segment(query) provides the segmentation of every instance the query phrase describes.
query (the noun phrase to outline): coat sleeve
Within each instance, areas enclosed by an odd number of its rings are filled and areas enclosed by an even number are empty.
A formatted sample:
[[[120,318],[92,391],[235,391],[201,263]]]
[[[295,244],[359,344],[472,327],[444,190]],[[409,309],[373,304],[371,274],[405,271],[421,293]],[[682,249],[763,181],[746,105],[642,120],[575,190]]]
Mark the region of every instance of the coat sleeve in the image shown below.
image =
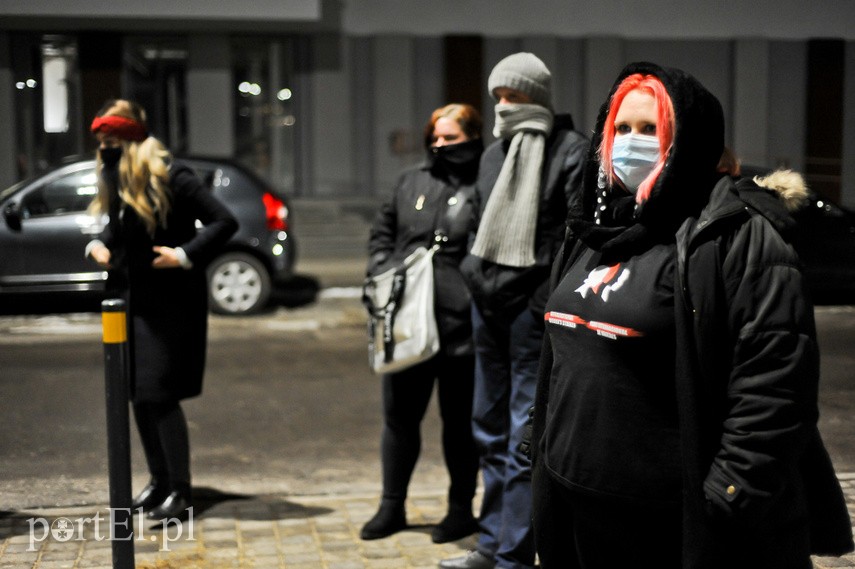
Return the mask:
[[[579,134],[578,137],[570,146],[564,158],[563,170],[567,173],[563,190],[565,201],[569,211],[573,203],[582,187],[582,180],[584,167],[589,145],[588,141]]]
[[[180,245],[194,265],[199,264],[207,264],[238,229],[238,223],[232,214],[213,194],[190,169],[177,166],[170,179],[170,184],[177,203],[180,199],[184,208],[204,225],[204,231],[196,232],[195,236],[187,242]]]
[[[800,456],[816,424],[818,413],[817,399],[819,366],[813,308],[807,297],[797,258],[792,248],[765,219],[754,215],[735,235],[722,263],[722,280],[728,308],[729,338],[720,340],[730,342],[732,357],[722,412],[723,419],[720,446],[704,482],[704,490],[712,515],[747,523],[758,521],[787,490]]]
[[[381,206],[373,222],[369,236],[368,249],[369,259],[366,274],[370,276],[375,274],[385,261],[390,258],[394,251],[397,238],[398,228],[397,210],[398,204],[398,196],[405,184],[406,176],[401,174],[390,196]]]
[[[108,207],[107,216],[107,221],[98,236],[96,240],[101,242],[105,246],[112,251],[115,243],[116,225],[118,222],[118,214],[119,210],[118,195],[114,194]]]
[[[113,222],[112,216],[109,217],[107,222],[102,229],[97,238],[92,242],[99,242],[112,251],[114,242],[115,242]],[[88,252],[88,245],[87,250]]]

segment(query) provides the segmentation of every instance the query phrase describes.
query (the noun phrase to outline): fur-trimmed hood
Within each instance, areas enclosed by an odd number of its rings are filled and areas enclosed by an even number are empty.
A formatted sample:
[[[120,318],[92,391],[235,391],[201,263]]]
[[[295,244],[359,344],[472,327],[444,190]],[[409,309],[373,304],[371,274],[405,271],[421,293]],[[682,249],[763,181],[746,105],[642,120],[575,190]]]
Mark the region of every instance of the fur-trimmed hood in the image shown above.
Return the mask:
[[[746,206],[760,214],[770,222],[778,232],[788,239],[798,239],[798,227],[794,214],[808,203],[808,190],[802,175],[790,170],[777,170],[765,176],[725,178],[715,187],[710,196],[709,201],[697,220],[702,227],[714,221]]]
[[[753,181],[759,186],[774,192],[783,203],[788,211],[795,212],[808,204],[808,189],[805,180],[801,174],[791,170],[787,169],[785,170],[777,170],[765,176],[757,176],[753,177]]]

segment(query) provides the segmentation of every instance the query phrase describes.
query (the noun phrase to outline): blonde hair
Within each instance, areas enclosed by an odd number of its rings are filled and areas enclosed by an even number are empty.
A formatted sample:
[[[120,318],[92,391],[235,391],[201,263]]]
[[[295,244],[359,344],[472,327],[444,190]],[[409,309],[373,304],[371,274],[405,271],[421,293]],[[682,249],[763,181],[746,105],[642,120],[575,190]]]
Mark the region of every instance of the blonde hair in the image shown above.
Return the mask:
[[[118,174],[118,194],[120,199],[134,210],[144,223],[149,234],[153,235],[158,225],[165,228],[169,211],[171,207],[171,191],[168,184],[170,167],[172,156],[168,149],[155,137],[149,136],[139,142],[121,139],[122,153],[119,163]],[[136,103],[121,99],[107,102],[97,116],[109,116],[117,116],[133,120],[146,126],[146,114],[144,109]],[[91,213],[98,214],[109,211],[110,193],[102,177],[103,165],[99,152],[97,153],[96,164],[99,191],[90,208]]]

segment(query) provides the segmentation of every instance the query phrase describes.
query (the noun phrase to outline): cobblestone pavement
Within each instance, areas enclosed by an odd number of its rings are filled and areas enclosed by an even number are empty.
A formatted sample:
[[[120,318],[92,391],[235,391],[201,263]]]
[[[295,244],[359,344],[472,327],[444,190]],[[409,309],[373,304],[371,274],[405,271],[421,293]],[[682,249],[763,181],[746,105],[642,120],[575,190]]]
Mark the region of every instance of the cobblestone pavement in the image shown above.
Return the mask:
[[[195,568],[216,569],[234,568],[343,569],[372,568],[434,568],[440,559],[460,554],[475,543],[473,537],[449,544],[436,545],[430,541],[430,529],[446,514],[444,492],[411,497],[407,504],[410,529],[381,540],[363,541],[358,538],[359,529],[375,512],[378,497],[363,495],[287,496],[258,499],[231,499],[227,496],[217,503],[206,502],[201,496],[201,512],[194,511],[193,521],[161,528],[135,518],[136,535],[134,539],[135,561],[137,569]],[[0,513],[0,568],[111,568],[112,550],[110,541],[106,539],[108,508],[70,507]],[[101,526],[96,527],[95,518],[99,513]],[[61,536],[62,528],[69,532]]]
[[[475,535],[454,543],[436,545],[430,541],[430,528],[443,517],[446,505],[444,491],[424,492],[409,499],[407,505],[409,529],[388,538],[374,541],[361,541],[358,536],[361,525],[374,514],[378,499],[376,495],[268,496],[258,498],[236,495],[208,494],[202,489],[196,492],[193,520],[163,528],[136,520],[134,544],[136,569],[239,569],[248,568],[315,569],[410,569],[435,568],[439,560],[461,554],[475,545]],[[0,568],[58,569],[63,568],[108,568],[112,566],[111,542],[106,539],[108,508],[69,507],[0,513]],[[814,558],[815,568],[855,567],[855,554],[837,558]],[[841,478],[851,513],[855,515],[855,474],[843,474]],[[99,514],[101,526],[95,525]]]

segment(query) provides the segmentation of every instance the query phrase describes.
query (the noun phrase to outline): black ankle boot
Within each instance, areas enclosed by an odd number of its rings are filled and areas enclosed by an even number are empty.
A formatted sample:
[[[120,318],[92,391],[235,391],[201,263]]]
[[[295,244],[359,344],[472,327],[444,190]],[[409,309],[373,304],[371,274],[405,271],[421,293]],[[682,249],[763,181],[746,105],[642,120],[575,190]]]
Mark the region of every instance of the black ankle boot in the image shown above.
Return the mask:
[[[150,510],[147,515],[148,519],[159,520],[168,520],[174,518],[181,520],[185,519],[188,515],[188,509],[191,505],[191,493],[189,484],[180,484],[174,486],[172,490],[159,505]]]
[[[148,484],[133,500],[131,509],[136,510],[140,508],[147,510],[162,503],[169,494],[170,486],[168,482],[165,478],[152,476]]]
[[[471,512],[471,507],[451,507],[448,513],[442,521],[434,527],[431,536],[433,543],[445,543],[461,539],[479,531],[478,522]]]
[[[378,511],[363,527],[360,534],[361,539],[366,540],[372,540],[387,537],[406,528],[407,526],[405,510],[403,502],[383,500]]]

